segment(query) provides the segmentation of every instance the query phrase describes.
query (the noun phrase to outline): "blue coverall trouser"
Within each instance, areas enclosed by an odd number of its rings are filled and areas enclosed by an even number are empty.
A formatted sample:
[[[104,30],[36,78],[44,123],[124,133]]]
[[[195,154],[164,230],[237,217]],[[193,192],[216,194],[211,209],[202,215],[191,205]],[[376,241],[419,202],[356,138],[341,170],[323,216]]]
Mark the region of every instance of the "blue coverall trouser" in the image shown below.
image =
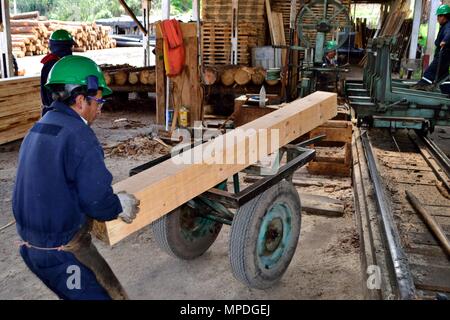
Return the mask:
[[[439,62],[439,54],[436,54],[433,60],[424,73],[422,78],[419,82],[423,84],[432,84],[435,80],[438,70],[437,70]],[[440,64],[440,68],[438,80],[439,81],[441,80],[449,74],[450,58],[450,49],[443,49],[441,55],[442,55]]]
[[[50,250],[42,250],[26,247],[24,244],[20,249],[20,253],[29,269],[50,289],[61,299],[68,300],[112,300],[107,292],[98,282],[94,273],[76,259],[72,253],[64,251]]]

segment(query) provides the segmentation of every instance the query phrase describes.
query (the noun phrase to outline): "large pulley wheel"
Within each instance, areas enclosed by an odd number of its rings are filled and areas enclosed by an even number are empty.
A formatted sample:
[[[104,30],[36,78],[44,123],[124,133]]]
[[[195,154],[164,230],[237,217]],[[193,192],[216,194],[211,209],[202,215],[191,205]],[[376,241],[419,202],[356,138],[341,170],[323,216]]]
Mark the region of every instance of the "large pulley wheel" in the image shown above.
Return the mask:
[[[301,208],[299,196],[296,189],[290,182],[283,180],[250,201],[238,209],[231,226],[229,251],[231,266],[234,276],[249,287],[259,289],[265,289],[272,286],[281,279],[291,261],[297,246],[301,224]]]
[[[336,39],[338,48],[344,44],[348,37],[352,26],[347,7],[337,0],[313,0],[306,4],[302,7],[297,16],[296,24],[297,24],[298,37],[302,46],[309,48],[314,48],[315,46],[316,36],[318,32],[326,34],[330,37],[337,32],[342,32],[342,34]]]
[[[151,227],[155,240],[161,249],[170,255],[179,258],[187,260],[195,259],[207,251],[216,239],[222,227],[222,224],[203,217],[195,210],[187,205],[183,205],[170,213],[162,217],[153,223]]]

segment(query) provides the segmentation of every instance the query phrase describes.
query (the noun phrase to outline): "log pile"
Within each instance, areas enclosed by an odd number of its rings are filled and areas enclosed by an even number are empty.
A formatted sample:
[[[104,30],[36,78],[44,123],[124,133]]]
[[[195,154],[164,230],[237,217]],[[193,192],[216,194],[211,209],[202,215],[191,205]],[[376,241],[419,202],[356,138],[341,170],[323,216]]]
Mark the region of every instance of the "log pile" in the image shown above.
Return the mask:
[[[153,66],[137,68],[127,64],[123,65],[105,65],[99,65],[103,72],[107,85],[121,86],[128,85],[145,85],[154,86],[156,82],[156,76],[155,67]]]
[[[206,85],[212,85],[221,83],[223,85],[227,86],[238,85],[243,86],[251,84],[256,85],[261,85],[265,83],[269,85],[274,85],[278,82],[270,81],[266,81],[266,70],[260,67],[235,66],[231,65],[225,66],[212,66],[204,68],[203,73],[203,83]]]
[[[20,14],[28,19],[15,19],[11,18],[10,22],[11,28],[11,35],[13,54],[18,58],[28,56],[46,54],[49,52],[49,38],[52,32],[58,29],[64,29],[70,32],[76,43],[74,47],[74,52],[84,52],[88,50],[94,50],[112,48],[116,47],[116,40],[109,37],[111,28],[107,26],[101,26],[94,23],[75,22],[71,22],[52,20],[37,20],[37,18],[29,14]]]
[[[40,116],[41,112],[40,85],[40,77],[18,77],[6,79],[0,79],[0,144],[2,144],[23,138],[26,133]]]

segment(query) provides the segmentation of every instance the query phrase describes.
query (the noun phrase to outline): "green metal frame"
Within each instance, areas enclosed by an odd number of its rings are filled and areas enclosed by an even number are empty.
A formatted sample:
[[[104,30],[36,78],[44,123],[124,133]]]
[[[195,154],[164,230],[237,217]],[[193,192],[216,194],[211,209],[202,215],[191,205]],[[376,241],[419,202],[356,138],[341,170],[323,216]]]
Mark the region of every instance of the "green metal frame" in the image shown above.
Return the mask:
[[[368,44],[368,58],[362,82],[346,82],[346,90],[350,103],[355,109],[359,119],[370,119],[370,124],[377,127],[387,127],[421,129],[433,129],[435,125],[450,126],[450,101],[449,97],[438,92],[426,92],[408,88],[412,84],[400,81],[393,81],[391,76],[392,68],[391,62],[392,58],[390,51],[395,43],[395,38],[376,38]]]

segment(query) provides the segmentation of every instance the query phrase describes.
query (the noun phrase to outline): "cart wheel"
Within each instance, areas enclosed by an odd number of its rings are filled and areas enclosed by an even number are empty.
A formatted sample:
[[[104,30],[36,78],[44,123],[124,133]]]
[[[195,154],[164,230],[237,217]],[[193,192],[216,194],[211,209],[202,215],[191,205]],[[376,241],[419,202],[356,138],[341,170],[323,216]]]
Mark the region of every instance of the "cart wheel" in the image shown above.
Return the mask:
[[[296,189],[290,182],[283,180],[247,203],[238,210],[235,216],[231,227],[230,244],[230,260],[233,273],[236,278],[251,288],[266,289],[277,283],[286,270],[296,250],[301,224],[301,206],[299,196]]]
[[[187,260],[193,259],[203,254],[210,247],[217,237],[222,227],[222,224],[199,216],[192,208],[187,205],[183,205],[157,220],[151,226],[156,242],[162,250],[175,257]]]

